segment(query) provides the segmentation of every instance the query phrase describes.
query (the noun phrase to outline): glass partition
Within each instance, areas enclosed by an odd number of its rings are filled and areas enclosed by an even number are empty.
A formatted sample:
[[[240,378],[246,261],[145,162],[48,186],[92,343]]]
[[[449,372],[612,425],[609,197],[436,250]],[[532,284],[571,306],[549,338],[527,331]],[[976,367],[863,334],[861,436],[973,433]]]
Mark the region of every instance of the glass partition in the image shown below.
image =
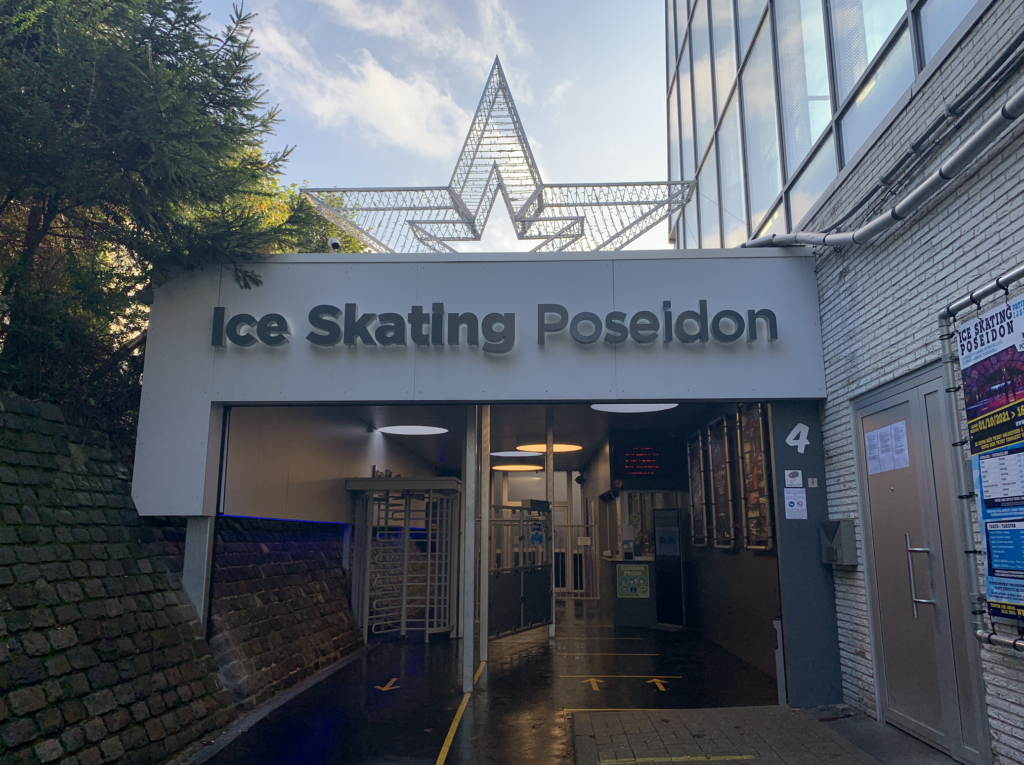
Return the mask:
[[[843,154],[847,160],[853,157],[875,128],[914,81],[914,69],[909,34],[905,30],[869,79],[864,82],[841,121],[843,142]]]
[[[678,92],[678,81],[671,86],[668,102],[668,121],[669,139],[668,143],[669,167],[669,181],[676,181],[681,180],[679,115]]]
[[[718,196],[717,169],[716,165],[714,147],[713,146],[700,172],[698,179],[697,194],[699,198],[699,207],[701,230],[701,247],[708,248],[721,248]]]
[[[779,74],[784,123],[787,169],[793,174],[809,153],[813,145],[828,126],[831,118],[831,106],[828,81],[828,68],[821,0],[776,0]]]
[[[693,121],[693,105],[691,89],[689,52],[688,43],[685,44],[680,57],[678,80],[679,84],[682,167],[682,180],[693,180],[695,172]]]
[[[938,51],[971,10],[975,3],[967,0],[928,0],[921,7],[919,14],[924,63],[930,62]]]
[[[734,97],[730,102],[722,119],[717,141],[719,153],[723,247],[739,247],[747,238],[747,225],[746,216],[742,150],[740,132],[738,99]]]
[[[758,36],[742,76],[742,90],[744,110],[744,128],[747,152],[748,184],[750,203],[750,219],[753,226],[757,226],[776,199],[782,187],[774,73],[772,63],[772,43],[770,31],[770,25],[767,21]]]
[[[838,98],[841,103],[851,91],[901,20],[906,10],[904,0],[831,0],[832,31]]]
[[[716,100],[719,117],[723,113],[736,75],[735,29],[733,13],[732,0],[711,0],[712,24],[712,34],[715,54],[714,67],[716,90]]]
[[[790,209],[794,230],[799,230],[800,223],[837,175],[834,139],[831,133],[798,178],[793,184],[789,194]]]
[[[742,60],[758,29],[767,0],[737,0],[739,40],[739,58]]]
[[[692,57],[695,121],[695,133],[698,159],[702,157],[714,134],[715,118],[712,81],[711,52],[706,2],[697,0],[691,24],[690,44]]]

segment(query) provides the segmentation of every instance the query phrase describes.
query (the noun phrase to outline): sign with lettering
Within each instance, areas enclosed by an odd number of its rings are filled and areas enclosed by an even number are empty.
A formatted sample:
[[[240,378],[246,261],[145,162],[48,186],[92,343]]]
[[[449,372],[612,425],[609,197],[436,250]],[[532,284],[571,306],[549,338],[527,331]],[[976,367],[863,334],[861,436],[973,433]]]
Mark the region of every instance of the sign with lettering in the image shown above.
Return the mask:
[[[964,323],[956,328],[975,484],[986,574],[986,596],[991,616],[1016,620],[1024,617],[1024,299],[999,307]]]
[[[665,252],[465,254],[444,252],[429,256],[391,253],[279,255],[253,265],[263,284],[244,290],[237,285],[231,268],[210,268],[179,274],[156,289],[150,313],[133,490],[136,505],[143,515],[199,515],[209,496],[204,476],[218,461],[209,457],[208,444],[221,436],[210,415],[219,406],[300,404],[431,403],[719,401],[823,398],[825,390],[817,284],[813,257],[790,251],[693,251]],[[632,473],[644,473],[646,456],[637,451],[630,459]],[[685,463],[676,471],[686,485]]]

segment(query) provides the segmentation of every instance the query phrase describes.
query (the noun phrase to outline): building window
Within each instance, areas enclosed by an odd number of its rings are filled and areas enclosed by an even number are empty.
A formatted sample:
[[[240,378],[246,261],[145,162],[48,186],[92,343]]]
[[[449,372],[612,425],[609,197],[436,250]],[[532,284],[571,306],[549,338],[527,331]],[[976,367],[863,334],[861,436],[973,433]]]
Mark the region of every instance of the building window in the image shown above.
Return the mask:
[[[803,219],[809,212],[818,199],[836,177],[837,173],[834,140],[831,133],[793,184],[789,194],[789,200],[792,222],[794,229],[798,228]]]
[[[928,0],[921,7],[919,14],[923,55],[923,59],[926,64],[930,61],[971,10],[974,3],[967,0]]]
[[[710,0],[712,17],[712,34],[715,54],[714,63],[716,90],[716,101],[718,108],[718,117],[722,114],[729,98],[729,94],[736,75],[736,57],[734,33],[734,22],[732,0]]]
[[[737,247],[747,240],[747,223],[745,205],[743,162],[740,132],[738,99],[734,97],[730,102],[723,117],[718,135],[718,148],[720,173],[723,247]]]
[[[697,194],[699,198],[699,205],[701,240],[701,248],[721,248],[718,194],[717,170],[713,145],[698,177]]]
[[[781,235],[787,233],[788,229],[786,224],[785,205],[780,203],[767,218],[762,226],[756,233],[755,238],[758,238],[771,235]]]
[[[775,86],[772,59],[770,24],[766,21],[751,52],[741,79],[744,111],[744,130],[747,152],[749,206],[751,224],[756,227],[776,200],[782,188]]]
[[[689,51],[688,44],[684,44],[680,58],[678,74],[680,105],[681,139],[682,151],[682,179],[688,181],[694,179],[695,169],[693,123],[693,102],[691,89]]]
[[[704,1],[697,0],[691,22],[690,41],[692,60],[695,119],[695,132],[698,158],[703,156],[714,134],[715,118],[712,81],[711,52],[710,46],[707,9]]]
[[[740,53],[739,59],[743,59],[758,28],[765,9],[766,0],[737,0]]]
[[[668,177],[670,181],[681,181],[679,113],[678,104],[678,81],[671,86],[668,102],[668,123],[669,139],[668,143],[669,167]]]
[[[695,193],[692,201],[685,206],[682,217],[685,236],[685,242],[684,246],[687,248],[696,249],[700,247],[699,240],[698,212],[697,209],[699,196]]]
[[[841,103],[852,90],[901,20],[906,10],[905,3],[897,0],[831,0],[832,33],[835,61],[838,98]]]
[[[979,8],[979,0],[669,0],[666,8],[670,42],[681,55],[669,75],[670,100],[678,104],[678,124],[670,124],[673,180],[678,167],[682,180],[698,179],[698,187],[677,228],[677,246],[731,247],[743,237],[785,232],[799,226],[837,175],[839,168],[855,159],[919,76]]]
[[[667,80],[670,84],[675,70],[676,56],[676,23],[674,11],[674,4],[673,0],[666,0],[666,50],[667,72]]]
[[[870,77],[861,87],[842,119],[843,152],[846,159],[851,158],[864,143],[875,128],[913,82],[915,77],[909,33],[905,30]]]
[[[828,67],[821,0],[775,0],[777,26],[779,74],[783,111],[787,169],[790,175],[794,174],[817,140],[828,126],[831,119],[831,105],[828,81]]]

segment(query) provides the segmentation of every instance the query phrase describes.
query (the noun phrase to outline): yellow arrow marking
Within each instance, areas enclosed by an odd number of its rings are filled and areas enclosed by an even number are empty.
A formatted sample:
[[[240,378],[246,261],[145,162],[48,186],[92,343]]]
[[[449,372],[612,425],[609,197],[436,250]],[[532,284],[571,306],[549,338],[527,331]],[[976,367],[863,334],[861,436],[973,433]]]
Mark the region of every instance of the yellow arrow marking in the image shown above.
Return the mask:
[[[666,691],[665,681],[661,679],[657,678],[653,678],[648,680],[646,684],[655,684],[658,690],[663,692]]]
[[[594,691],[599,691],[599,683],[605,682],[593,677],[587,679],[583,681],[584,684],[589,683]]]
[[[394,684],[397,680],[397,678],[393,678],[384,686],[373,686],[377,689],[381,691],[387,691],[394,690],[400,688],[400,686],[395,686]]]

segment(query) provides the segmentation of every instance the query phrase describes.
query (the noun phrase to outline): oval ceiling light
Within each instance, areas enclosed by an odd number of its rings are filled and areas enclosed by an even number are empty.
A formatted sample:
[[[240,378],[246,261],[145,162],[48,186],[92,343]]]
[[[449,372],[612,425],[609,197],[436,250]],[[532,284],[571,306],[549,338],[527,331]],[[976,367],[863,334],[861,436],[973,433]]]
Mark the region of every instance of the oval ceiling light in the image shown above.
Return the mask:
[[[490,456],[494,457],[507,458],[538,457],[543,456],[543,452],[533,452],[521,451],[515,450],[517,451],[505,451],[491,452]]]
[[[555,443],[553,446],[553,452],[558,453],[574,452],[582,450],[582,446],[573,444]],[[546,444],[541,443],[537,444],[527,444],[516,447],[517,451],[524,452],[533,452],[546,453]]]
[[[417,425],[399,425],[397,426],[387,426],[376,428],[379,432],[392,435],[421,436],[428,435],[437,435],[449,432],[446,428]]]
[[[669,410],[677,407],[678,403],[651,403],[633,404],[604,403],[600,404],[592,404],[591,408],[597,411],[609,413],[644,413],[657,412]]]
[[[493,465],[491,470],[507,472],[537,472],[544,469],[540,466],[527,464],[517,463],[515,464]]]

